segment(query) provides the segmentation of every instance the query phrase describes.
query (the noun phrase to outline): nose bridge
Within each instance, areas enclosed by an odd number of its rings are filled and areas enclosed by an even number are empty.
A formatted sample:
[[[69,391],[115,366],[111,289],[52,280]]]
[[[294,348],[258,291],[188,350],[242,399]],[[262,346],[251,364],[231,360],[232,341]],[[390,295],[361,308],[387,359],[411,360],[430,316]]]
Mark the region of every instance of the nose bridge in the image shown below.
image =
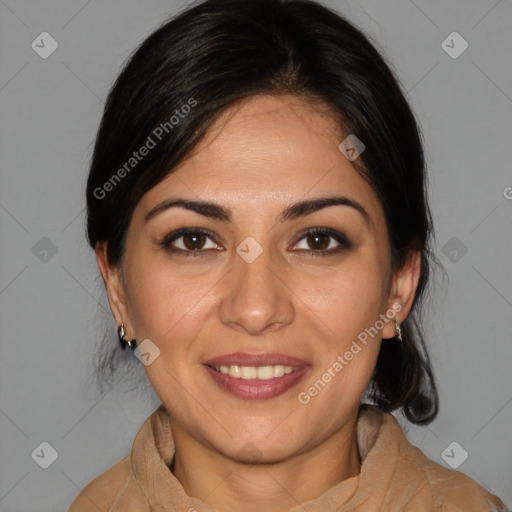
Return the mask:
[[[278,260],[268,247],[263,247],[253,239],[244,240],[233,254],[233,258],[228,287],[220,310],[223,323],[243,329],[252,334],[257,334],[269,328],[273,324],[273,329],[291,322],[293,315],[293,306],[286,288],[279,278],[279,264]]]

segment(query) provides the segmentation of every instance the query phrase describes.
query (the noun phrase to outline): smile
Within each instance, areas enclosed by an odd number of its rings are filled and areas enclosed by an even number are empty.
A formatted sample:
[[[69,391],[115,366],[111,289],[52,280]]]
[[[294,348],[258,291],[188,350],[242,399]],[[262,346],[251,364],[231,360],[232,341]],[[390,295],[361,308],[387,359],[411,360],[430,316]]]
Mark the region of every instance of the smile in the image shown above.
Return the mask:
[[[246,380],[251,380],[255,379],[262,380],[268,380],[298,371],[298,369],[291,366],[277,365],[257,366],[245,366],[231,365],[229,366],[224,365],[220,366],[211,366],[217,371],[235,378],[240,378]]]
[[[311,365],[300,359],[280,354],[261,354],[257,355],[237,353],[222,356],[206,361],[203,365],[213,382],[220,390],[238,398],[256,400],[271,399],[283,394],[296,385],[311,369]]]

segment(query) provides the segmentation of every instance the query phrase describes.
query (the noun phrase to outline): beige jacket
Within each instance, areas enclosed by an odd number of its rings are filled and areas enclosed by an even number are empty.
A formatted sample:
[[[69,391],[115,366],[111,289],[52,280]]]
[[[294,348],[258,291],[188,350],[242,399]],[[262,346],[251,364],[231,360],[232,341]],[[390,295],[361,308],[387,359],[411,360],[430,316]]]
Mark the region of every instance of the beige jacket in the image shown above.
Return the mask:
[[[339,483],[319,497],[292,509],[287,512],[420,512],[511,512],[498,497],[490,493],[470,478],[461,472],[446,468],[428,459],[423,452],[408,441],[394,416],[380,411],[374,406],[366,406],[361,408],[357,426],[357,440],[362,462],[360,474]],[[162,404],[145,422],[139,431],[133,443],[131,454],[90,482],[74,500],[68,512],[212,512],[212,508],[201,500],[188,496],[169,468],[174,454],[174,444],[168,414]]]

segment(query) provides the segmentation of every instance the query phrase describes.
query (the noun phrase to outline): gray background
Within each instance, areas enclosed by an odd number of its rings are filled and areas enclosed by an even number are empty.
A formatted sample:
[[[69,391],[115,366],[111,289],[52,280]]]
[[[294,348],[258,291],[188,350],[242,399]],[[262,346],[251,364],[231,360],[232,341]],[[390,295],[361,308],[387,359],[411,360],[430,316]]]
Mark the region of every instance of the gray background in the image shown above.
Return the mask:
[[[83,486],[128,454],[139,427],[160,402],[153,393],[124,392],[122,384],[101,394],[92,381],[93,356],[107,328],[114,344],[115,331],[93,255],[84,238],[84,188],[93,142],[107,92],[125,58],[159,23],[186,3],[175,1],[0,0],[0,160],[0,230],[1,238],[0,283],[1,368],[0,375],[0,508],[2,512],[64,511]],[[512,3],[506,0],[450,1],[366,0],[346,2],[340,0],[329,3],[373,36],[403,82],[424,132],[430,176],[430,193],[437,238],[436,250],[449,275],[449,281],[439,286],[430,304],[426,330],[441,397],[440,416],[428,427],[407,426],[409,439],[434,460],[447,466],[441,455],[448,445],[456,440],[470,455],[458,468],[512,505],[512,316],[511,227],[512,199],[511,145],[512,125]],[[30,45],[45,30],[60,46],[51,56],[43,60]],[[455,60],[440,45],[455,30],[470,44],[467,50]],[[59,455],[49,469],[42,469],[30,455],[45,440]],[[461,456],[458,447],[451,458]]]

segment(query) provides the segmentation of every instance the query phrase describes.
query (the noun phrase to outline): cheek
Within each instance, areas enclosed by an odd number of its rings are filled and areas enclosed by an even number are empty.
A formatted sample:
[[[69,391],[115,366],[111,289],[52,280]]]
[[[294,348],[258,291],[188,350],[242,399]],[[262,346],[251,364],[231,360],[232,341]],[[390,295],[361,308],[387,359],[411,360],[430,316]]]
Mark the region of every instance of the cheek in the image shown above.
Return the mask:
[[[300,296],[314,316],[325,324],[324,330],[339,345],[342,340],[349,341],[355,338],[362,330],[376,323],[384,303],[384,295],[385,281],[381,268],[370,260],[354,257],[343,266],[334,272],[317,277],[313,280],[303,280],[301,288]]]
[[[349,408],[355,406],[371,378],[380,348],[380,326],[377,322],[382,311],[385,278],[382,274],[382,268],[370,258],[353,257],[344,267],[330,275],[315,280],[315,285],[308,294],[304,286],[302,293],[308,314],[308,322],[319,338],[315,358],[317,363],[314,377],[309,382],[314,388],[300,389],[306,393],[303,401],[315,402],[312,408],[325,407],[327,403],[337,407],[343,405]]]
[[[167,338],[173,337],[175,331],[180,328],[186,317],[194,314],[193,306],[199,299],[198,288],[193,280],[181,278],[174,273],[170,271],[170,266],[143,259],[132,258],[126,277],[129,299],[130,316],[136,333],[139,338],[149,338],[159,345]]]

